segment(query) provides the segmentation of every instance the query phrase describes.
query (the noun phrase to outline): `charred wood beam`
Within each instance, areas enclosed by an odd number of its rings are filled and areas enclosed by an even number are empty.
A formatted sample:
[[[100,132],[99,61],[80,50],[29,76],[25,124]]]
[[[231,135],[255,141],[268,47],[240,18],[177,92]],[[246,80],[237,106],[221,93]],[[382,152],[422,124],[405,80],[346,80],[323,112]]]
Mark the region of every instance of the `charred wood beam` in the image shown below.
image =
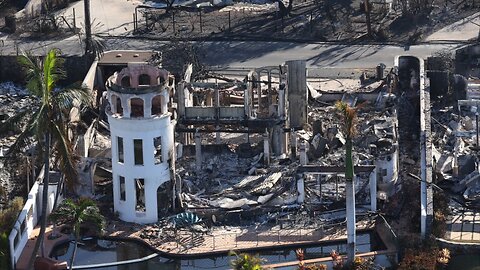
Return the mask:
[[[222,129],[224,128],[216,129],[205,129],[185,128],[177,127],[174,131],[181,133],[192,133],[196,132],[201,133],[212,133],[216,132],[229,133],[265,133],[265,130],[261,129]]]
[[[177,124],[184,125],[229,125],[242,126],[247,127],[253,129],[262,129],[262,134],[266,128],[271,128],[277,125],[283,125],[286,120],[272,119],[264,119],[266,120],[261,119],[251,120],[229,119],[222,119],[216,120],[218,119],[179,119]],[[192,131],[187,131],[190,132]]]
[[[329,166],[309,165],[305,165],[303,166],[299,166],[297,169],[297,173],[344,173],[345,171],[345,167],[337,166]],[[354,172],[357,173],[370,173],[375,169],[375,165],[364,165],[362,166],[354,166]]]

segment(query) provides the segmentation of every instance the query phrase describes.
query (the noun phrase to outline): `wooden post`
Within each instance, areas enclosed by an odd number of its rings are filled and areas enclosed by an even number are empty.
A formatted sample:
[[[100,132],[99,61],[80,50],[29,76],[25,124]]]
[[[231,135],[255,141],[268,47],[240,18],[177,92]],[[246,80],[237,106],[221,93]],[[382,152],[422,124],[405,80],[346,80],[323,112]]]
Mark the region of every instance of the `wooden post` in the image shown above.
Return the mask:
[[[72,12],[73,18],[73,28],[75,33],[77,32],[76,27],[76,16],[75,9],[74,7]]]
[[[175,30],[175,12],[172,11],[172,19],[173,29],[173,33],[174,35],[176,31]]]
[[[365,9],[366,17],[367,31],[367,35],[370,37],[372,37],[371,20],[370,13],[369,0],[364,0]]]
[[[310,25],[310,33],[314,32],[313,31],[313,9],[310,13],[310,21],[309,19]]]
[[[133,20],[133,32],[135,33],[136,32],[135,17],[135,13],[132,14]]]
[[[231,11],[228,11],[228,29],[230,33],[231,30]]]
[[[203,32],[202,19],[202,12],[200,8],[199,12],[199,16],[200,30],[201,34]]]
[[[135,23],[134,27],[135,31],[138,30],[138,13],[136,7],[135,10]]]

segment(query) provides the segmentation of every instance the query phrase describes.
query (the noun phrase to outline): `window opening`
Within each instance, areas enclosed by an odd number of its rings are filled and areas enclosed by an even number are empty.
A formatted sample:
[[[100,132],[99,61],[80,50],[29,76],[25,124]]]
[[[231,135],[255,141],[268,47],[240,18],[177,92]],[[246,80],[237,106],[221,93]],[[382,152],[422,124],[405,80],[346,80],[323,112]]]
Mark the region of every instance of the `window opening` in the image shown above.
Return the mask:
[[[144,164],[143,155],[143,143],[141,139],[134,139],[134,164],[137,165],[142,165]]]
[[[145,180],[142,178],[137,178],[135,179],[136,187],[136,211],[143,212],[147,211],[146,210],[145,203]]]
[[[162,147],[161,136],[160,136],[153,139],[154,147],[154,156],[155,164],[159,164],[162,163]]]
[[[120,163],[124,163],[124,151],[123,138],[121,137],[117,137],[117,141],[118,155],[118,162]]]
[[[125,177],[121,176],[119,176],[119,181],[120,195],[120,199],[121,201],[125,201],[126,199],[125,182]]]

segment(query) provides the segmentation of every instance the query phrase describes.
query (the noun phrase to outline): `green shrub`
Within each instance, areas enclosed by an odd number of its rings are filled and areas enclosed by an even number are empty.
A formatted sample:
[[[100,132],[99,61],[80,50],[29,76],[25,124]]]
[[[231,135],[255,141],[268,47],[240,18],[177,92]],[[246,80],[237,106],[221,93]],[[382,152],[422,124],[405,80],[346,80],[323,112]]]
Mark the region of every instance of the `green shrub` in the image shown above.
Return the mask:
[[[260,270],[265,269],[260,264],[264,261],[256,255],[252,255],[245,253],[237,254],[231,251],[229,255],[233,255],[237,257],[231,261],[230,264],[234,270]]]
[[[8,236],[17,218],[20,211],[22,210],[24,202],[23,203],[23,198],[19,197],[15,197],[10,204],[5,210],[0,210],[0,269],[9,269],[9,257],[10,259]]]
[[[9,247],[8,236],[6,232],[4,232],[0,234],[0,269],[9,269]]]
[[[5,232],[9,233],[14,223],[17,218],[19,213],[22,209],[24,204],[23,199],[20,197],[15,197],[7,209],[0,211],[0,233]]]

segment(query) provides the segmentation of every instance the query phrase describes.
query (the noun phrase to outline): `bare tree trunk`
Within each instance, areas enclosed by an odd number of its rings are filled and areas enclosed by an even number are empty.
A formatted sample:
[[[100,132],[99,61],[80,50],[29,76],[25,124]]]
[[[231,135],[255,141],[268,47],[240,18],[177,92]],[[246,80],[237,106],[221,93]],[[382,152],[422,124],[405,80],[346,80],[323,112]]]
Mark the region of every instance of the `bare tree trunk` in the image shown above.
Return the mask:
[[[50,147],[51,141],[50,133],[45,134],[45,152],[44,163],[45,163],[43,183],[42,198],[42,212],[40,223],[40,231],[38,236],[31,256],[29,260],[27,269],[32,269],[40,246],[42,247],[42,257],[45,256],[44,252],[43,243],[46,229],[47,217],[48,195],[49,176],[50,156]]]

